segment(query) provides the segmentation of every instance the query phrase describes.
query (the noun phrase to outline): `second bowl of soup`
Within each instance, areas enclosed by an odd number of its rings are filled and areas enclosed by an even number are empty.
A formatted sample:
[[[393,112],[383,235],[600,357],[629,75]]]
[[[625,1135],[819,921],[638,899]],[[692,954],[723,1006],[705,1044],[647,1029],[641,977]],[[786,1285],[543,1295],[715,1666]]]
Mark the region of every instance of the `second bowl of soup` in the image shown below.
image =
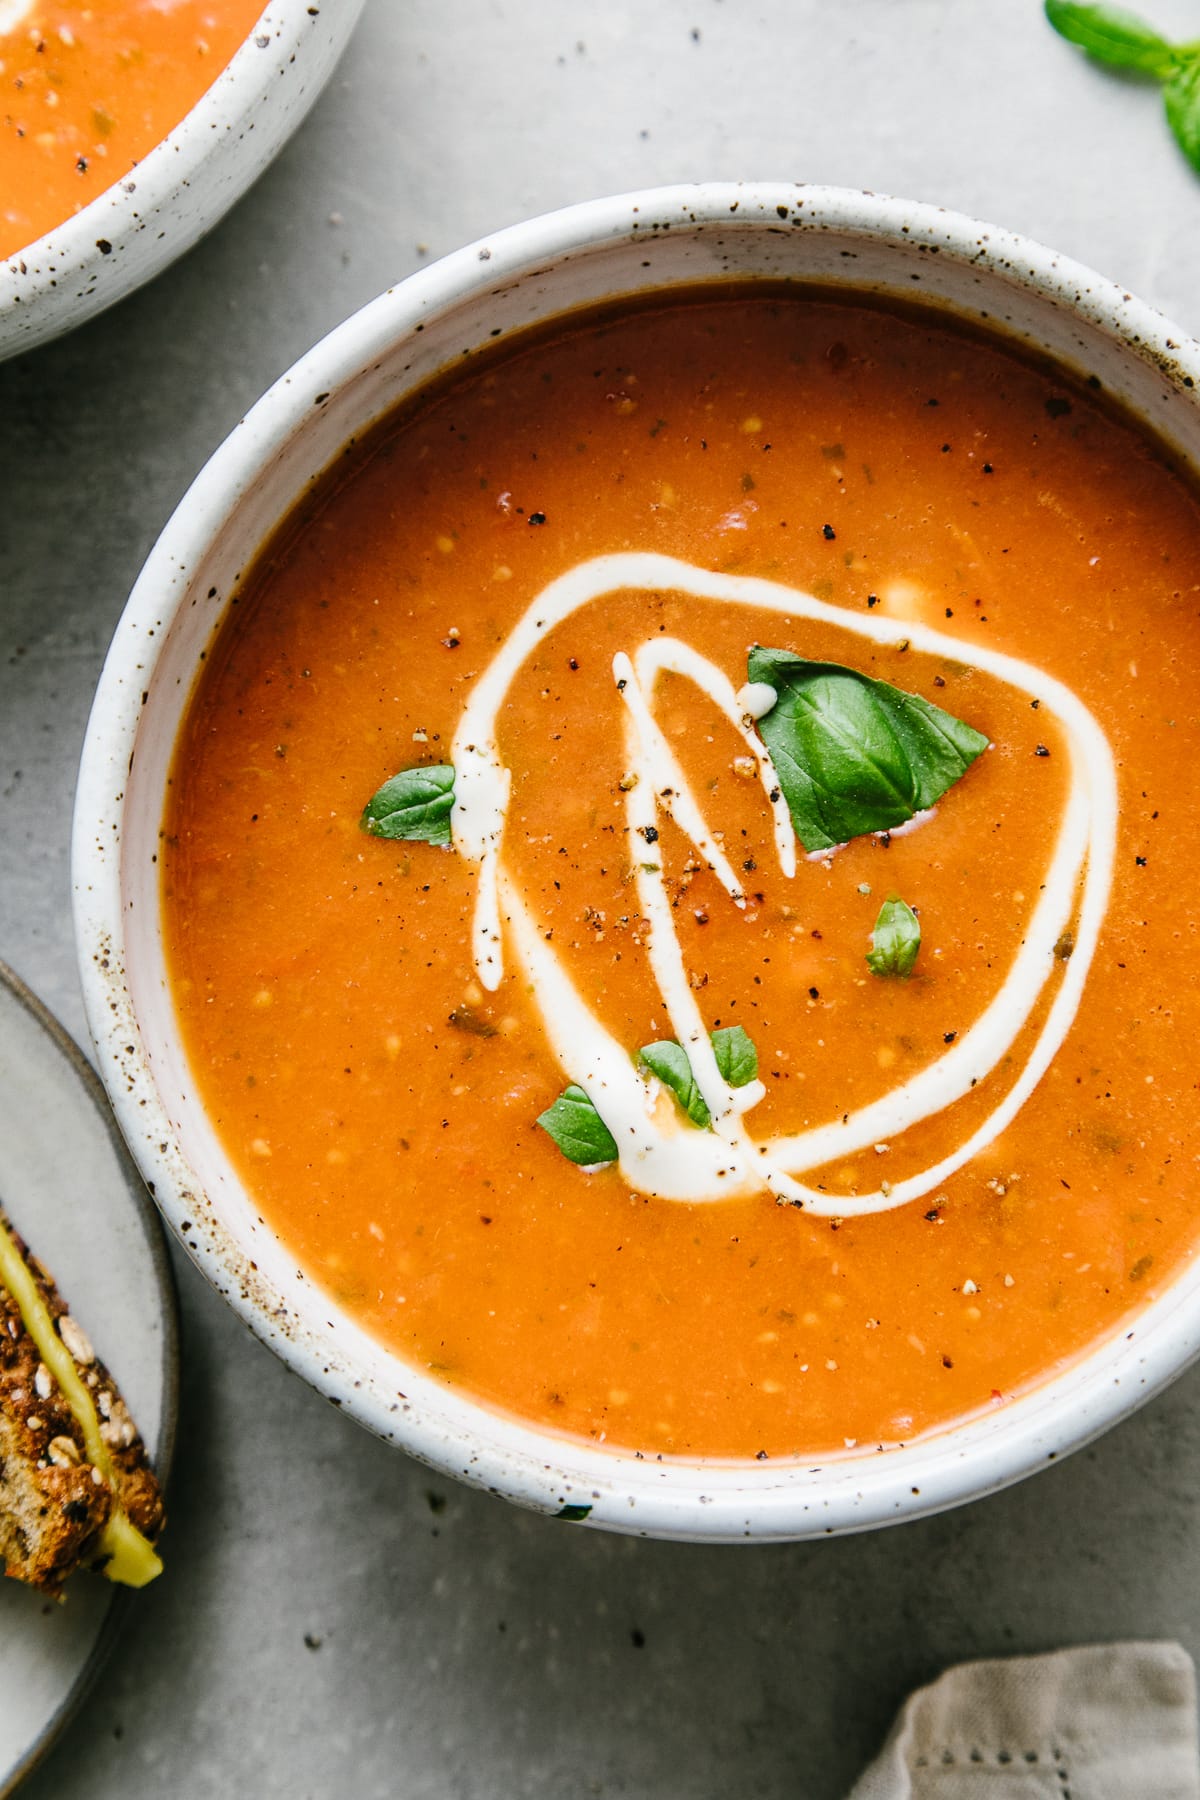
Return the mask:
[[[326,82],[361,10],[362,0],[325,0],[318,7],[301,0],[149,0],[0,0],[0,77],[6,97],[0,124],[0,360],[75,327],[159,272],[217,222],[297,128]]]

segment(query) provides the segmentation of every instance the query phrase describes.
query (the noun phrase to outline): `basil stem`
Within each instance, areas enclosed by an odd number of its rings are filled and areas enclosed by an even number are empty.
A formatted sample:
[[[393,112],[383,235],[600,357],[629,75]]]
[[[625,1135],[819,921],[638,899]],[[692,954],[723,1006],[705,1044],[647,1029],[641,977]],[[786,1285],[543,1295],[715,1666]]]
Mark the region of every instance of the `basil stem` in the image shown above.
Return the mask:
[[[1092,58],[1112,68],[1143,74],[1164,83],[1164,104],[1169,127],[1192,167],[1200,173],[1200,39],[1178,44],[1165,39],[1135,15],[1120,9],[1094,4],[1079,4],[1069,0],[1045,0],[1045,13],[1050,24],[1061,36],[1081,47]]]
[[[882,904],[872,935],[873,948],[866,955],[867,965],[877,976],[907,978],[912,974],[921,944],[921,928],[915,913],[899,896],[892,895]]]
[[[444,849],[452,846],[450,819],[456,770],[450,765],[422,765],[401,770],[382,785],[368,802],[360,821],[361,828],[370,835],[387,839],[424,841]]]
[[[618,1149],[616,1142],[584,1089],[572,1083],[535,1122],[550,1136],[561,1153],[575,1164],[591,1166],[609,1163],[617,1159]]]
[[[758,721],[797,832],[806,851],[829,849],[857,836],[896,827],[937,802],[987,746],[986,736],[926,700],[839,664],[807,661],[785,650],[753,647],[748,664],[750,683],[765,683],[776,691],[776,702]]]

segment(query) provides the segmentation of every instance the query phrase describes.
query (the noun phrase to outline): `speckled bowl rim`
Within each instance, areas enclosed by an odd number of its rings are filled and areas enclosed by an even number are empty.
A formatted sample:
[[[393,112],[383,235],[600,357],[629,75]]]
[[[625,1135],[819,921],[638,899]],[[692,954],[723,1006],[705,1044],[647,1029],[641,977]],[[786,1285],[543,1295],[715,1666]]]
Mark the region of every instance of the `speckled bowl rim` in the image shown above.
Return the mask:
[[[648,1457],[559,1437],[459,1395],[407,1402],[398,1415],[394,1390],[364,1379],[345,1347],[353,1331],[324,1332],[292,1313],[295,1296],[263,1291],[246,1276],[248,1253],[218,1219],[196,1234],[197,1193],[154,1082],[126,983],[120,845],[123,780],[135,747],[143,691],[152,683],[165,631],[219,522],[323,398],[445,308],[614,241],[728,223],[731,214],[777,231],[782,221],[813,231],[933,250],[978,272],[986,305],[977,316],[1002,320],[1001,299],[1015,286],[1097,328],[1121,353],[1152,367],[1167,393],[1186,403],[1200,376],[1200,346],[1123,288],[1027,239],[929,205],[832,188],[758,183],[671,187],[590,202],[520,224],[458,251],[382,295],[330,334],[268,391],[200,473],[152,551],[115,636],[97,692],[82,758],[73,843],[76,928],[85,1001],[103,1078],[134,1155],[193,1261],[254,1331],[309,1383],[373,1431],[438,1469],[538,1510],[634,1534],[707,1541],[789,1539],[852,1531],[928,1514],[999,1489],[1085,1444],[1161,1389],[1200,1353],[1200,1262],[1193,1262],[1130,1323],[1065,1370],[999,1407],[901,1447],[762,1463]],[[414,1372],[396,1359],[393,1366],[407,1384]]]
[[[0,262],[0,361],[70,331],[143,285],[194,244],[241,197],[299,125],[318,96],[358,18],[366,0],[268,0],[231,59],[180,122],[130,170],[119,176],[80,211]],[[226,152],[231,133],[244,147],[237,176],[204,195],[205,166]],[[268,103],[278,83],[311,77],[311,88],[293,113],[270,109]],[[153,225],[159,233],[128,270],[123,259]]]

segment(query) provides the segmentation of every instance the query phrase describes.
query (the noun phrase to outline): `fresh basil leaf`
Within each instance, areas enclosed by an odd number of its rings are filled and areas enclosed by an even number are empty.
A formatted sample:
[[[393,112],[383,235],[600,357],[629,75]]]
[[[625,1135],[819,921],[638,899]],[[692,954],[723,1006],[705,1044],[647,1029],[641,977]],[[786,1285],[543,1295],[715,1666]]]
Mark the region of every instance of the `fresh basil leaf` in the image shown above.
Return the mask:
[[[639,1053],[640,1059],[673,1094],[690,1120],[699,1127],[708,1127],[712,1121],[709,1110],[696,1082],[688,1056],[682,1047],[672,1039],[645,1046]],[[756,1079],[758,1068],[757,1052],[748,1034],[740,1025],[712,1031],[710,1038],[719,1073],[731,1087],[742,1087]]]
[[[937,801],[988,745],[984,734],[921,698],[839,664],[807,661],[787,651],[754,646],[748,660],[750,682],[769,684],[778,693],[774,706],[758,720],[758,729],[770,752],[794,824],[806,852],[831,848],[857,836],[894,828]]]
[[[617,1159],[618,1149],[616,1142],[584,1089],[574,1084],[568,1086],[553,1104],[537,1118],[536,1122],[551,1138],[557,1147],[571,1162],[582,1165],[593,1165],[611,1162]]]
[[[912,974],[921,944],[921,928],[915,913],[899,896],[892,895],[882,904],[872,935],[873,949],[865,956],[872,973],[881,976],[895,976],[906,978]]]
[[[1139,18],[1123,9],[1096,4],[1081,4],[1068,0],[1045,0],[1045,14],[1049,23],[1062,37],[1084,49],[1090,56],[1111,67],[1135,71],[1162,78],[1171,72],[1176,60],[1173,46]]]
[[[669,1040],[656,1042],[641,1048],[639,1058],[672,1093],[689,1119],[698,1127],[707,1127],[711,1121],[709,1109],[697,1085],[687,1054],[677,1042]]]
[[[746,1086],[758,1077],[758,1057],[754,1043],[742,1027],[738,1025],[713,1031],[710,1036],[719,1072],[728,1085],[735,1088]]]
[[[1194,169],[1200,172],[1200,56],[1193,54],[1190,60],[1179,63],[1164,85],[1164,99],[1166,114],[1171,131]]]
[[[450,820],[456,770],[450,765],[422,765],[401,770],[382,785],[367,804],[360,821],[361,826],[368,834],[382,838],[425,841],[439,847],[450,848],[452,843]]]

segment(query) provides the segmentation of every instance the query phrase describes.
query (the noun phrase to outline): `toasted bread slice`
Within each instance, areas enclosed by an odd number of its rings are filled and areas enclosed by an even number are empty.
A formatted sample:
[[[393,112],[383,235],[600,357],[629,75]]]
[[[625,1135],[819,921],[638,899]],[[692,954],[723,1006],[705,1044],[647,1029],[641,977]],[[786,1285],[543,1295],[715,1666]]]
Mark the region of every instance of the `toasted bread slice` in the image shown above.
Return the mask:
[[[78,1565],[99,1569],[114,1579],[140,1586],[162,1567],[152,1548],[164,1521],[162,1498],[142,1441],[114,1382],[65,1304],[47,1271],[33,1258],[0,1209],[0,1553],[6,1574],[55,1595]]]

